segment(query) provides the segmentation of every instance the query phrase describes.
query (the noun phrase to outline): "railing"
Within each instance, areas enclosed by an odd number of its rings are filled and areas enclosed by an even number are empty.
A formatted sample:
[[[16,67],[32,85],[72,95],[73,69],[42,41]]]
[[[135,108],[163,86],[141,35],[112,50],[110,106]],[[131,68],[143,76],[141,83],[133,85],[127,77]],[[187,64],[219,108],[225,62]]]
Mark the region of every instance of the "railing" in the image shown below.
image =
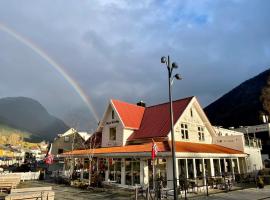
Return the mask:
[[[198,195],[203,195],[207,196],[211,194],[222,192],[228,192],[237,189],[242,189],[250,187],[254,187],[256,184],[256,180],[255,173],[247,173],[245,174],[228,174],[221,176],[213,176],[197,177],[193,179],[181,177],[177,180],[178,184],[178,194],[180,198],[186,199],[189,197],[194,197]],[[164,188],[161,181],[156,181],[154,190],[148,186],[138,186],[135,189],[135,199],[139,197],[143,197],[146,199],[166,199],[173,196],[173,189],[169,188]],[[167,181],[172,182],[172,179]]]
[[[262,146],[261,139],[253,138],[251,138],[245,137],[245,146],[253,147],[258,148],[260,148],[261,150]]]

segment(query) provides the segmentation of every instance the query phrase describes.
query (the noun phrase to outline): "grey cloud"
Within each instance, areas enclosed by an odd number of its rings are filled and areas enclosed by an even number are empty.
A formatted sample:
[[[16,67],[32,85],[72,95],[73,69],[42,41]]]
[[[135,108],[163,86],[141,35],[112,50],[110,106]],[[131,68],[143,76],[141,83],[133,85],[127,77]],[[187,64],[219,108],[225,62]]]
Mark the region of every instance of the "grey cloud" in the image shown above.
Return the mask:
[[[21,2],[23,1],[0,1],[0,21],[7,25],[32,41],[45,51],[65,69],[83,89],[93,103],[100,117],[101,117],[110,97],[133,102],[143,99],[149,105],[161,102],[167,101],[167,72],[165,66],[160,64],[160,56],[170,54],[173,61],[177,61],[180,66],[179,71],[185,79],[174,84],[174,98],[196,95],[202,103],[206,105],[245,80],[268,68],[270,56],[270,28],[268,24],[270,16],[269,11],[270,4],[268,0],[256,1],[182,1],[178,2],[172,1],[101,1],[65,1]],[[63,118],[71,125],[75,119],[80,119],[82,127],[89,128],[95,126],[93,118],[78,95],[61,75],[34,53],[4,33],[0,32],[0,63],[2,75],[0,81],[0,97],[21,95],[33,97],[38,100],[48,108],[50,112]]]

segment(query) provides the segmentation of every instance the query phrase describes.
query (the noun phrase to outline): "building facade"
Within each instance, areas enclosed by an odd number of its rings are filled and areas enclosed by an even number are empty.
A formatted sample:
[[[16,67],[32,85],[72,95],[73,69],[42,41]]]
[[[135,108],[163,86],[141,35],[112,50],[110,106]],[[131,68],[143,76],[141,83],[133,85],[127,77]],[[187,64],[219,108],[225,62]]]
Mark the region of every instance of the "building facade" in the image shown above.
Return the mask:
[[[133,185],[137,184],[146,185],[152,185],[153,179],[160,178],[163,180],[166,187],[173,188],[170,122],[169,103],[166,103],[147,107],[143,104],[132,104],[116,100],[111,100],[107,107],[97,130],[102,135],[100,148],[73,151],[62,154],[65,159],[65,170],[74,170],[74,165],[88,170],[89,168],[102,174],[104,181],[113,181],[122,185]],[[244,148],[235,148],[224,142],[220,142],[221,138],[216,129],[212,126],[195,96],[173,101],[174,119],[174,126],[176,145],[176,174],[178,178],[184,178],[195,179],[205,182],[205,176],[220,176],[226,173],[233,175],[247,172],[252,170],[247,165],[248,156]],[[151,158],[152,145],[153,141],[157,144],[158,150],[157,158],[153,161]],[[244,142],[242,137],[238,137],[239,147]],[[89,153],[93,158],[91,161],[91,167],[89,167]]]
[[[58,137],[55,138],[52,144],[52,151],[51,153],[55,156],[56,156],[65,152],[68,152],[77,149],[85,149],[85,143],[89,138],[90,136],[91,135],[85,132],[79,132],[73,128],[70,128],[69,130],[62,134],[59,134]]]
[[[270,158],[270,125],[269,123],[265,123],[263,124],[251,126],[240,127],[234,130],[244,133],[247,143],[248,144],[251,146],[255,145],[254,144],[253,140],[259,139],[261,140],[261,144],[262,150],[261,152],[263,161],[264,160],[269,160]]]

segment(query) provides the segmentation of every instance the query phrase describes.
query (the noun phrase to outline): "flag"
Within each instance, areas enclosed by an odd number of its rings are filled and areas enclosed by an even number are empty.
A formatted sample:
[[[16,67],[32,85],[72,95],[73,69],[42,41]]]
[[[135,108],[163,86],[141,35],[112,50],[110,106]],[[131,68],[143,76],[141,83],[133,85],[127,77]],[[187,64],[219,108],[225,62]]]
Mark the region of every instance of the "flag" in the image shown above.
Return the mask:
[[[155,142],[154,143],[154,139],[152,142],[152,150],[151,154],[152,156],[152,160],[154,160],[157,155],[158,151],[158,148]]]
[[[48,151],[46,155],[44,160],[46,164],[52,164],[53,162],[53,155],[51,153],[52,149],[52,145],[51,143]]]

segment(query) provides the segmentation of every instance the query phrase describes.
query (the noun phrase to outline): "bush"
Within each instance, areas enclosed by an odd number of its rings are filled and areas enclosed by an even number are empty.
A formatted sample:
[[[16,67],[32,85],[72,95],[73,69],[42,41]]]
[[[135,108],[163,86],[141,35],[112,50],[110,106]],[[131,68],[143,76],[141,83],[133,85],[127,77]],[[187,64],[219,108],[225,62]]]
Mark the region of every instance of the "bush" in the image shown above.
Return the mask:
[[[257,187],[260,188],[264,188],[264,184],[263,177],[259,176],[258,175],[257,182]]]

